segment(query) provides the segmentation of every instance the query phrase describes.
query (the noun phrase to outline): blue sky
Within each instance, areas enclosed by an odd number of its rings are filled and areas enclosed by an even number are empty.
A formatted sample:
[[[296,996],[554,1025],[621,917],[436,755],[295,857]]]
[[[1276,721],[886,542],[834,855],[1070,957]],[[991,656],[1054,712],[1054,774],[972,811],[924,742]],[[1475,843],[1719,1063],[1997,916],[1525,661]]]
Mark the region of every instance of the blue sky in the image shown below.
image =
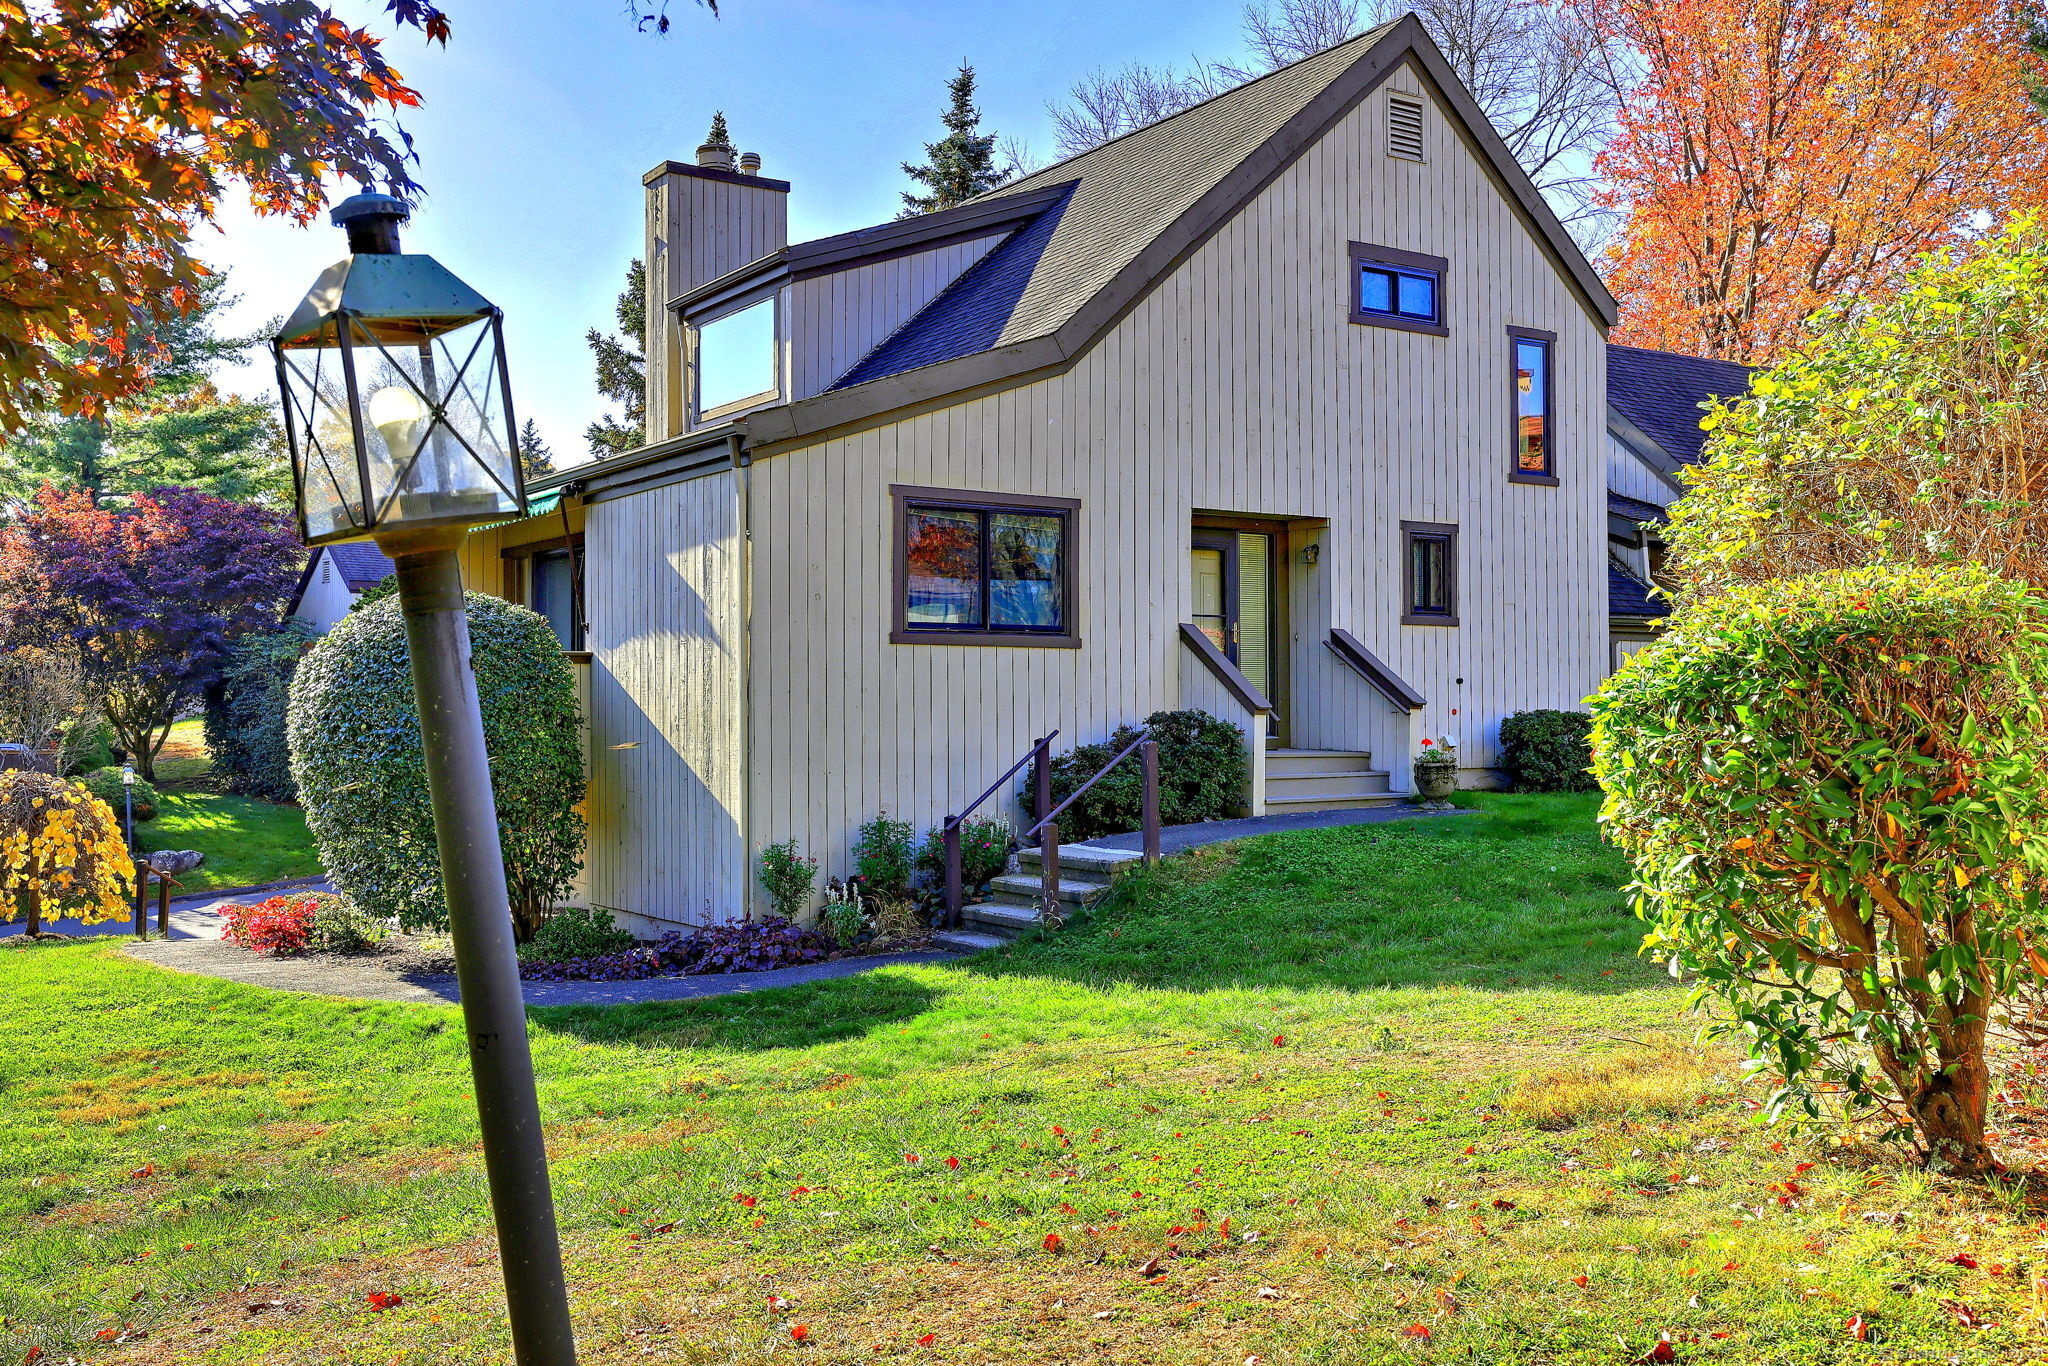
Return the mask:
[[[608,329],[627,262],[642,251],[640,176],[661,159],[691,160],[714,109],[724,108],[737,146],[763,154],[765,174],[793,181],[790,214],[793,241],[891,219],[907,182],[898,166],[937,136],[945,83],[963,57],[977,67],[985,129],[1025,138],[1043,160],[1055,150],[1044,103],[1094,67],[1236,54],[1239,0],[1036,0],[1031,5],[959,0],[724,0],[719,19],[688,0],[671,0],[672,32],[664,38],[635,34],[619,0],[444,0],[455,24],[449,47],[425,49],[412,29],[390,41],[389,55],[427,102],[408,116],[428,194],[406,236],[407,249],[431,253],[506,310],[509,354],[519,415],[534,417],[562,462],[584,458],[583,427],[600,408],[582,335],[592,324]],[[254,219],[239,207],[198,237],[199,250],[244,298],[228,321],[246,331],[289,309],[343,245],[337,229]],[[273,399],[267,363],[224,375],[228,388]],[[337,0],[343,16],[388,33],[381,0]]]

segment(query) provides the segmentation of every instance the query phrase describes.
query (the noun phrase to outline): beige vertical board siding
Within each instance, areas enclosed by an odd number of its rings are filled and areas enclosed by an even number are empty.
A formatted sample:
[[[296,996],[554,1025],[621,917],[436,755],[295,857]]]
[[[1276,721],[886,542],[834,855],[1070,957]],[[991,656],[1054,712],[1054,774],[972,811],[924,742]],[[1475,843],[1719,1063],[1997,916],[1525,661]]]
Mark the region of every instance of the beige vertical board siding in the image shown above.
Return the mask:
[[[1607,439],[1608,455],[1608,484],[1613,491],[1662,506],[1667,506],[1683,493],[1682,487],[1653,468],[1617,437],[1609,435]]]
[[[589,620],[592,769],[588,887],[592,902],[657,923],[644,928],[722,920],[739,908],[748,873],[740,825],[741,755],[742,556],[735,475],[727,472],[597,504],[591,509],[585,585],[590,602],[603,605]]]
[[[785,290],[784,307],[790,330],[790,399],[800,399],[820,393],[895,331],[1006,236],[1001,232],[794,282]]]
[[[925,828],[966,802],[1051,726],[1065,749],[1187,696],[1177,628],[1189,613],[1188,530],[1196,510],[1329,522],[1290,538],[1287,717],[1294,745],[1367,750],[1405,786],[1409,755],[1421,734],[1455,736],[1471,769],[1494,767],[1500,718],[1528,707],[1575,707],[1599,683],[1608,655],[1604,584],[1605,350],[1598,324],[1431,97],[1423,164],[1384,155],[1384,87],[1360,104],[1151,291],[1066,373],[762,459],[754,467],[753,846],[795,837],[834,874],[848,873],[854,827],[885,807]],[[736,636],[686,631],[684,610],[737,620],[737,555],[729,479],[721,475],[598,505],[592,512],[595,761],[607,840],[593,840],[593,897],[604,904],[739,910],[750,884],[737,826]],[[892,483],[1078,498],[1078,650],[891,643]],[[1349,240],[1447,256],[1446,339],[1349,324]],[[1559,488],[1509,483],[1510,323],[1556,331]],[[1401,519],[1457,524],[1459,628],[1402,627]],[[1336,661],[1324,645],[1333,626],[1348,629],[1429,701],[1412,720]],[[848,328],[878,328],[889,314],[849,304]],[[1392,84],[1427,95],[1426,81],[1406,70]],[[1322,546],[1316,567],[1297,558],[1311,538]]]
[[[1266,742],[1267,723],[1264,714],[1250,710],[1214,676],[1198,654],[1183,642],[1178,652],[1179,696],[1176,706],[1203,711],[1237,726],[1244,734],[1247,751],[1248,783],[1237,803],[1250,815],[1264,815]]]

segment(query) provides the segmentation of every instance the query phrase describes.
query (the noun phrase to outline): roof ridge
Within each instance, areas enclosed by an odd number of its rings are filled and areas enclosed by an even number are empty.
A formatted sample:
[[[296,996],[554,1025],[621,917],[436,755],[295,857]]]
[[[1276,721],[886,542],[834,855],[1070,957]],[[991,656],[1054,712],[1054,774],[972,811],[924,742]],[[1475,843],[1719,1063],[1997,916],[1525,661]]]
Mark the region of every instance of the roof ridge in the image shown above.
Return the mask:
[[[1028,183],[1047,176],[1069,163],[1094,154],[1137,135],[1154,129],[1279,76],[1307,62],[1316,60],[1347,46],[1369,39],[1377,40],[1399,22],[1398,18],[1375,26],[1336,43],[1205,97],[1195,103],[1140,125],[1114,137],[1069,155],[976,197],[968,203],[1003,197],[1023,189]]]

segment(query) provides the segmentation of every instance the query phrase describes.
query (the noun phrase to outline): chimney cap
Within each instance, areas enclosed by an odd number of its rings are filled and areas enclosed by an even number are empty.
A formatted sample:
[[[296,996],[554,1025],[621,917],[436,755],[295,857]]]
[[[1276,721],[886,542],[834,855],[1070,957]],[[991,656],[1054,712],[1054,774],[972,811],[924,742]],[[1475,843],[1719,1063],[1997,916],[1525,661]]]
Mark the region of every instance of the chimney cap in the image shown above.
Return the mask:
[[[740,154],[738,161],[739,168],[742,173],[750,175],[755,175],[759,173],[762,162],[761,154],[754,151],[748,151]]]
[[[376,191],[371,185],[364,185],[359,192],[336,205],[330,212],[330,222],[346,230],[352,254],[395,254],[399,252],[398,226],[410,219],[410,207],[399,197]]]

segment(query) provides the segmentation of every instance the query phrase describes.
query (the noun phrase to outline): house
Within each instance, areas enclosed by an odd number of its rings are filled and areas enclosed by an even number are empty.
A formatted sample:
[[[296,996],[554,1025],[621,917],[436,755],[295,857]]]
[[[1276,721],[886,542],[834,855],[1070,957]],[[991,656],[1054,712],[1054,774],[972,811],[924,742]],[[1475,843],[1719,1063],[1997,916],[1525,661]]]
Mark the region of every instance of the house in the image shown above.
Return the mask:
[[[1670,609],[1667,601],[1653,590],[1661,570],[1662,543],[1656,532],[1669,506],[1685,491],[1679,472],[1702,462],[1705,434],[1699,426],[1706,405],[1718,398],[1738,398],[1748,391],[1750,370],[1736,363],[1610,343],[1608,350],[1608,466],[1609,560],[1607,568],[1612,662],[1614,666],[1651,639]]]
[[[370,541],[333,544],[319,547],[311,555],[294,592],[287,615],[299,619],[317,634],[325,634],[342,618],[363,592],[393,573],[393,563]]]
[[[535,516],[470,537],[463,559],[469,583],[533,601],[537,554],[564,555],[583,591],[578,626],[592,732],[588,897],[636,924],[722,920],[750,904],[759,849],[790,838],[842,874],[856,825],[884,810],[926,829],[973,800],[1048,731],[1062,750],[1164,709],[1201,707],[1243,729],[1253,773],[1240,805],[1255,814],[1398,801],[1423,737],[1455,737],[1471,784],[1495,780],[1500,719],[1528,707],[1576,707],[1608,671],[1610,623],[1594,585],[1605,563],[1608,292],[1411,15],[955,208],[806,243],[786,241],[787,183],[717,146],[647,174],[648,444],[540,481]]]

